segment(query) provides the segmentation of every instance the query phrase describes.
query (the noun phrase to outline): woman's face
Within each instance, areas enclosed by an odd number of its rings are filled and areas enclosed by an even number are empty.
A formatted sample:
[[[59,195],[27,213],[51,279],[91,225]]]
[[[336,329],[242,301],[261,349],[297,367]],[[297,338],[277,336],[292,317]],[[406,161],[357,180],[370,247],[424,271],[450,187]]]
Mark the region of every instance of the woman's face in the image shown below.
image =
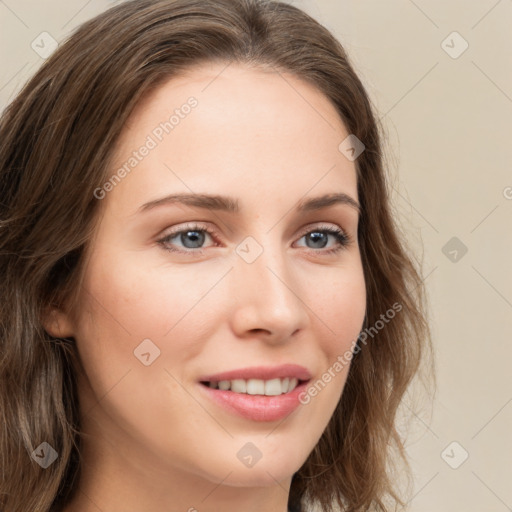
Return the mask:
[[[348,364],[335,365],[356,340],[363,324],[366,301],[363,271],[357,239],[358,211],[348,200],[358,201],[355,164],[338,149],[341,142],[349,135],[329,101],[318,90],[290,75],[262,71],[239,65],[211,64],[198,67],[162,85],[134,111],[121,137],[107,183],[96,194],[101,202],[100,222],[90,247],[78,313],[73,317],[62,317],[60,323],[75,338],[86,378],[80,377],[79,385],[86,450],[129,473],[179,475],[226,486],[267,486],[289,481],[313,449],[327,425],[340,398],[347,375]],[[314,203],[313,199],[339,193],[340,201]],[[314,397],[304,391],[323,378]],[[296,378],[298,387],[287,391]]]

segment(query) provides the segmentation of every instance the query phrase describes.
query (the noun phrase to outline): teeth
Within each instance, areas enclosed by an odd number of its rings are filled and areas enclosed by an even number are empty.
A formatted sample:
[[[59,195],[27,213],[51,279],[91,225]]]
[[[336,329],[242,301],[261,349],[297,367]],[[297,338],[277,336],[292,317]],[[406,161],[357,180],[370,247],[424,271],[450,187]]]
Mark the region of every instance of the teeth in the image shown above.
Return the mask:
[[[250,379],[246,380],[242,379],[235,379],[231,381],[225,380],[217,382],[212,381],[207,384],[210,388],[224,390],[230,390],[233,392],[254,395],[276,396],[290,392],[295,389],[298,384],[298,378],[287,378],[289,377],[282,379],[277,378],[268,380],[254,379]]]
[[[269,380],[265,382],[264,387],[264,394],[268,396],[275,396],[280,395],[283,391],[282,392],[283,387],[280,379],[276,378],[276,379]]]
[[[239,393],[246,393],[247,391],[247,383],[245,380],[241,379],[236,379],[232,381],[230,387],[231,391]]]
[[[247,382],[247,389],[246,394],[257,395],[255,394],[264,395],[265,393],[265,383],[263,380],[255,379],[249,379]]]
[[[220,381],[218,384],[218,388],[221,390],[229,390],[230,388],[230,381]]]

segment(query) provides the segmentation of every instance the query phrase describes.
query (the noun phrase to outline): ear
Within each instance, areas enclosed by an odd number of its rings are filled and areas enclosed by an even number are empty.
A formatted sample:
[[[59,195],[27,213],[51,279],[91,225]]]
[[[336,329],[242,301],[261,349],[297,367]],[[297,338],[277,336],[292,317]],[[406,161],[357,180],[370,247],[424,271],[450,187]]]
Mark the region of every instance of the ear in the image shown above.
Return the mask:
[[[51,336],[57,338],[66,338],[74,336],[74,329],[69,315],[60,309],[53,307],[46,312],[42,322],[42,324],[46,332]]]

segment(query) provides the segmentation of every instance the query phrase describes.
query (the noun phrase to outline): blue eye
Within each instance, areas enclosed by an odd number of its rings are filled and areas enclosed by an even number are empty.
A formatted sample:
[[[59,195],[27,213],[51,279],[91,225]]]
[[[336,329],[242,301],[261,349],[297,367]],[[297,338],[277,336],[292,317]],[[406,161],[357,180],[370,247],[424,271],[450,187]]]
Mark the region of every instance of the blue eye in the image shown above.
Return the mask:
[[[322,249],[327,245],[329,236],[334,237],[337,243],[337,246],[322,252],[327,253],[335,253],[349,245],[350,241],[350,237],[343,230],[336,228],[319,228],[309,231],[300,238],[306,237],[306,240],[309,240],[313,243],[313,247],[308,247],[315,249]]]
[[[204,251],[203,245],[207,237],[215,238],[216,232],[201,225],[190,225],[182,229],[174,232],[167,235],[158,241],[163,248],[171,252],[192,255],[202,255]],[[321,254],[328,254],[335,253],[348,246],[351,242],[351,237],[341,229],[330,227],[319,227],[312,229],[303,234],[299,239],[306,238],[306,243],[311,242],[313,246],[307,245],[308,249]],[[333,237],[336,243],[334,247],[328,249],[322,250],[328,243],[329,237]],[[181,248],[176,248],[177,243],[181,244]]]
[[[215,233],[203,226],[197,225],[190,225],[184,229],[178,230],[165,236],[165,237],[157,241],[165,249],[172,252],[199,255],[203,253],[202,249],[207,235],[212,238]],[[184,249],[175,248],[177,242],[181,243]]]
[[[197,249],[201,247],[205,240],[205,230],[201,230],[191,229],[192,230],[181,231],[171,236],[167,237],[169,242],[176,238],[188,249]]]

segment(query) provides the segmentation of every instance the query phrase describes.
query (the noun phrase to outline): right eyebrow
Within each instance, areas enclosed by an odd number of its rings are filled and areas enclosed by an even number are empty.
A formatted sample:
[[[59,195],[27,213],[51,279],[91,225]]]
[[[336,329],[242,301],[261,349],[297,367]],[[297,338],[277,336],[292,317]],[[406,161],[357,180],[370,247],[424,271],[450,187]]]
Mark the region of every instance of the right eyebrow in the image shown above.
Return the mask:
[[[151,201],[142,205],[139,209],[140,212],[150,210],[162,205],[177,204],[184,204],[189,206],[212,210],[227,211],[233,213],[239,213],[239,208],[238,201],[232,198],[220,195],[198,194],[188,194],[172,194],[162,198]]]

